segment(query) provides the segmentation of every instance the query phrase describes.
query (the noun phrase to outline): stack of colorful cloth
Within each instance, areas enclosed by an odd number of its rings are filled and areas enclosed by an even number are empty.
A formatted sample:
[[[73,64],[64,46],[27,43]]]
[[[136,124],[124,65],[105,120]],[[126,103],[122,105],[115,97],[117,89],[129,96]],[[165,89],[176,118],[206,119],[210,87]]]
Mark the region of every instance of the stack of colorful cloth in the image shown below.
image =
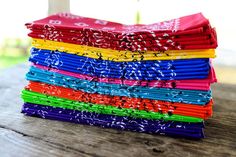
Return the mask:
[[[30,82],[21,93],[24,101],[22,112],[26,115],[44,118],[98,126],[102,127],[150,133],[193,138],[203,138],[204,121],[212,115],[212,108],[213,102],[210,88],[210,84],[217,82],[210,58],[215,58],[215,49],[217,45],[216,33],[206,18],[200,13],[162,22],[146,25],[126,25],[97,19],[87,18],[66,13],[60,13],[25,25],[32,31],[28,34],[32,39],[31,55],[29,60],[32,64],[25,78]]]

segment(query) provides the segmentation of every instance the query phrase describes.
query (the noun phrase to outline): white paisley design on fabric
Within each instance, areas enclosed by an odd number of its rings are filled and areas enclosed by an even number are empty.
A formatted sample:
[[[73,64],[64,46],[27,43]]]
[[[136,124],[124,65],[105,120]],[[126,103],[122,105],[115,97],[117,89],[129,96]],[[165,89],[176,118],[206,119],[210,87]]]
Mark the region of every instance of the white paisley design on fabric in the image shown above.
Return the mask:
[[[101,29],[106,30],[115,30],[115,27],[104,27]]]
[[[57,20],[49,20],[49,24],[55,24],[60,25],[62,22],[63,21]]]
[[[108,22],[104,20],[103,20],[97,20],[94,22],[95,24],[106,25]]]
[[[88,24],[80,22],[76,22],[78,23],[74,23],[74,25],[82,27],[86,27],[89,26]]]

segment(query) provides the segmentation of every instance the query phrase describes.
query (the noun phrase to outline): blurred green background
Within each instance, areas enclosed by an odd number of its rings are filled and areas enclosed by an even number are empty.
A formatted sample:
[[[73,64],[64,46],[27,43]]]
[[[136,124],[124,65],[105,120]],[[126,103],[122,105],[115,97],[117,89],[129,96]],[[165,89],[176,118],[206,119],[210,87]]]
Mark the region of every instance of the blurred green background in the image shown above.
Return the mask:
[[[16,65],[20,63],[25,63],[28,59],[29,55],[30,43],[31,42],[30,39],[11,38],[10,38],[4,38],[0,46],[0,69],[2,69],[10,67]]]

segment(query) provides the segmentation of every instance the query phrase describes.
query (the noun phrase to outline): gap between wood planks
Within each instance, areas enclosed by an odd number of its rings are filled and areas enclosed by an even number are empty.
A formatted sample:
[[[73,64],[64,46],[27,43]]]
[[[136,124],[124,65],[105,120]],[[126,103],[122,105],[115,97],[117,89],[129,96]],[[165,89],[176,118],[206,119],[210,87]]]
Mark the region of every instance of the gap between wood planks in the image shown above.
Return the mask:
[[[19,135],[20,135],[25,138],[30,138],[32,141],[32,139],[36,141],[43,142],[47,143],[51,147],[62,150],[63,151],[72,153],[71,152],[78,154],[79,153],[81,155],[85,155],[99,157],[102,157],[96,154],[88,153],[84,151],[77,149],[76,149],[72,147],[66,146],[62,144],[53,142],[48,140],[42,139],[44,138],[37,137],[30,135],[24,133],[14,129],[10,128],[6,126],[0,125],[0,130],[2,129],[8,132],[13,132]]]

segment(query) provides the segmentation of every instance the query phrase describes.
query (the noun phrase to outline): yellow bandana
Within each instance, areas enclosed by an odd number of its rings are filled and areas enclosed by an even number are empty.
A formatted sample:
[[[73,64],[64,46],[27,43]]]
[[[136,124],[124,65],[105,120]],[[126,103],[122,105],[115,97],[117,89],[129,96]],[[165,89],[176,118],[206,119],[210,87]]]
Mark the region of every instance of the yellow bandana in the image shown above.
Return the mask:
[[[34,38],[32,42],[32,46],[39,49],[57,50],[63,52],[74,54],[81,56],[84,56],[96,59],[110,60],[118,62],[129,61],[151,60],[166,60],[181,59],[202,58],[214,58],[216,57],[214,49],[192,50],[169,50],[164,52],[154,51],[137,52],[127,51],[121,51],[109,49],[100,48],[83,45],[79,45],[61,42],[51,41],[50,40],[36,39]]]

